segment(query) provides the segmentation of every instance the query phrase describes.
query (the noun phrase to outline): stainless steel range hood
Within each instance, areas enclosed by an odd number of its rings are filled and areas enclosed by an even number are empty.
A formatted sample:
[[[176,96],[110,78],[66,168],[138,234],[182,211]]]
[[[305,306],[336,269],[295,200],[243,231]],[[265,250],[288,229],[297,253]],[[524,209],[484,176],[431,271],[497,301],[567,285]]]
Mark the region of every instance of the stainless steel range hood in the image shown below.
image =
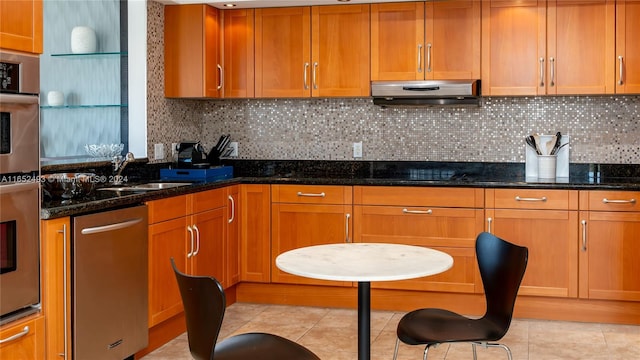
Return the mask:
[[[398,105],[411,106],[436,105],[474,105],[478,106],[480,103],[480,80],[433,80],[431,81],[373,81],[371,84],[371,90],[374,104],[382,106],[394,106]]]

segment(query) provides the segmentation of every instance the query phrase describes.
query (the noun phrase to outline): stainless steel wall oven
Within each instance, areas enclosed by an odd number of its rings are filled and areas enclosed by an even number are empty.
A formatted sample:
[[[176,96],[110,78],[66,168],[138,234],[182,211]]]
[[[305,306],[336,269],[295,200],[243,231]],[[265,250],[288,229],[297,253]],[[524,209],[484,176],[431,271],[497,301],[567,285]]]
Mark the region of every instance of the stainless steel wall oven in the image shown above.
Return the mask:
[[[7,322],[38,310],[40,301],[39,228],[40,191],[38,178],[39,172],[39,57],[4,51],[0,52],[0,292],[0,323]]]

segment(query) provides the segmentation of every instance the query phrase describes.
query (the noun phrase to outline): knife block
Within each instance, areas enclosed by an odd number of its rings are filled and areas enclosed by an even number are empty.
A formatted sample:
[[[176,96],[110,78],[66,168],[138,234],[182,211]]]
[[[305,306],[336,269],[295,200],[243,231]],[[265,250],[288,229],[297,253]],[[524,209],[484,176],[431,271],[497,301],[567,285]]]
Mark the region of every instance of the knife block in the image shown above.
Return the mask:
[[[533,181],[537,180],[539,176],[538,167],[538,157],[534,149],[525,143],[525,174],[527,181]],[[569,177],[569,149],[570,145],[566,145],[557,152],[556,173],[556,178],[560,178],[564,179]],[[540,135],[540,147],[546,147],[547,143],[552,140],[553,135]],[[566,135],[562,135],[561,141],[561,145],[568,144],[570,140],[570,136]]]

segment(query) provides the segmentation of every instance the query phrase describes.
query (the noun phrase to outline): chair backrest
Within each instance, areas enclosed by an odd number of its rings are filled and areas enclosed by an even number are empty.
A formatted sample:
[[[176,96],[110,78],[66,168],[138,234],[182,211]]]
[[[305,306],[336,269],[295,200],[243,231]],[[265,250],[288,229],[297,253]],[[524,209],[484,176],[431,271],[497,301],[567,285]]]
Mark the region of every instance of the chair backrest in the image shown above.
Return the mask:
[[[484,231],[478,235],[476,242],[476,254],[485,293],[487,305],[487,311],[483,318],[489,319],[496,325],[503,329],[504,333],[500,334],[500,338],[506,333],[510,325],[517,294],[528,263],[528,249],[508,242]]]
[[[195,360],[213,359],[214,350],[222,323],[226,306],[226,300],[224,291],[221,285],[215,278],[204,276],[193,276],[187,275],[179,271],[176,266],[173,258],[171,258],[171,263],[175,273],[179,288],[184,308],[189,346],[191,353]]]

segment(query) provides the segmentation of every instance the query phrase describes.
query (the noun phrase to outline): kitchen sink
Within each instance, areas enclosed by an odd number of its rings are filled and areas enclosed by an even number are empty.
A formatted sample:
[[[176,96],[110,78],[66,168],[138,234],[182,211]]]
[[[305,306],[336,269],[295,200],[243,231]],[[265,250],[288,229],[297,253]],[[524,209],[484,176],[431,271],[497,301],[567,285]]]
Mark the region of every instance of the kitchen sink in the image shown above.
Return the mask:
[[[96,190],[105,191],[111,191],[122,192],[126,191],[133,192],[150,191],[166,189],[178,187],[191,185],[191,183],[179,182],[181,183],[159,182],[151,182],[147,183],[119,186],[115,186],[99,188]]]

